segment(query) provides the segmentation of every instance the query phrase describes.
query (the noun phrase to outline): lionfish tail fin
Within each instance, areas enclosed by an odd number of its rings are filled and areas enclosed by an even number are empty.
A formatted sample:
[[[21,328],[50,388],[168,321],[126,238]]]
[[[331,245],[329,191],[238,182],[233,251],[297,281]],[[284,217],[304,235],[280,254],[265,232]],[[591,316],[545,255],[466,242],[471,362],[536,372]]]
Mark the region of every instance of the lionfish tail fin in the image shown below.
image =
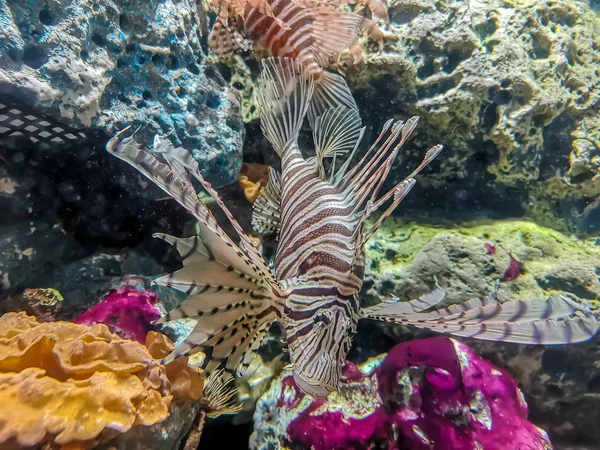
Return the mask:
[[[573,301],[564,295],[548,300],[514,301],[499,303],[494,295],[476,298],[462,304],[453,305],[443,309],[429,312],[411,312],[386,311],[385,306],[364,312],[370,318],[462,337],[524,344],[545,345],[567,344],[589,340],[598,333],[598,322],[595,316],[586,306]]]
[[[289,58],[275,58],[271,57],[263,59],[262,63],[263,69],[258,83],[257,100],[261,122],[261,128],[265,136],[273,146],[277,153],[282,156],[285,147],[289,142],[297,139],[313,93],[314,85],[313,77],[309,75],[303,65]]]

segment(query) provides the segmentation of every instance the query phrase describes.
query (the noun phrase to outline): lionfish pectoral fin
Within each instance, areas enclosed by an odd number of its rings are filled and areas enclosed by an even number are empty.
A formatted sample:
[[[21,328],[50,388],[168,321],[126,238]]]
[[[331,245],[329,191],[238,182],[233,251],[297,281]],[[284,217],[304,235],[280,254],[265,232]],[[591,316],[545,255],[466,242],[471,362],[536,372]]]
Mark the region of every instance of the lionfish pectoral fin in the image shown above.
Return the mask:
[[[193,332],[163,362],[169,362],[180,356],[200,350],[208,354],[204,361],[209,372],[221,366],[231,371],[239,364],[243,354],[266,324],[281,316],[282,304],[273,292],[279,289],[279,285],[255,247],[222,203],[209,183],[205,182],[199,172],[197,162],[183,149],[177,149],[163,141],[159,150],[162,158],[145,150],[130,138],[122,140],[122,134],[118,134],[107,145],[108,151],[133,166],[188,210],[198,221],[198,236],[182,239],[162,234],[156,235],[175,246],[183,259],[183,269],[154,281],[159,284],[175,288],[188,294],[188,298],[158,322],[188,317],[199,317]],[[225,211],[241,238],[241,246],[236,245],[220,226],[208,208],[199,199],[188,175],[188,171],[198,179]]]
[[[494,295],[470,300],[462,304],[453,305],[437,311],[383,315],[376,311],[368,317],[371,318],[457,336],[481,339],[526,344],[542,344],[546,345],[579,342],[592,338],[598,331],[598,322],[593,313],[586,307],[563,296],[549,300],[513,301],[499,303]]]
[[[205,383],[201,403],[208,417],[213,418],[228,414],[235,414],[242,410],[243,405],[237,401],[237,390],[235,384],[235,379],[228,373],[222,369],[212,372]]]
[[[340,106],[344,107],[349,110],[359,111],[351,91],[344,77],[338,74],[323,70],[315,85],[314,91],[308,111],[308,117],[310,125],[314,129],[317,118],[325,113],[328,109],[334,109]],[[351,118],[356,122],[355,126],[361,127],[361,120],[358,113]]]
[[[181,356],[187,355],[200,351],[206,354],[202,367],[209,373],[221,368],[231,373],[235,371],[248,353],[249,349],[258,346],[273,322],[281,318],[281,312],[278,306],[272,302],[250,299],[254,296],[260,295],[260,290],[254,293],[240,292],[234,294],[227,292],[216,292],[206,295],[201,294],[190,297],[180,305],[177,309],[170,313],[169,318],[175,318],[199,316],[196,324],[193,330],[175,350],[162,361],[166,364]]]
[[[263,69],[259,79],[256,99],[260,113],[261,127],[263,133],[278,154],[282,156],[287,144],[297,139],[308,108],[309,103],[313,94],[314,84],[313,77],[307,73],[303,65],[289,58],[276,58],[270,57],[262,60]]]
[[[279,173],[274,169],[270,167],[269,174],[269,178],[266,186],[252,205],[252,226],[253,230],[262,235],[279,234],[281,215],[281,178]]]
[[[195,178],[213,199],[223,212],[238,235],[240,239],[240,247],[256,269],[263,277],[267,279],[272,286],[276,285],[275,281],[271,274],[262,257],[252,242],[238,222],[223,202],[219,195],[209,182],[205,180],[200,171],[198,162],[193,157],[191,153],[184,149],[175,147],[170,141],[166,140],[160,146],[158,150],[172,170],[179,176],[187,176],[187,171]]]
[[[394,297],[379,304],[368,307],[363,309],[363,314],[367,317],[377,316],[381,317],[388,316],[397,316],[402,314],[417,313],[424,311],[435,306],[444,300],[446,293],[439,285],[435,278],[435,287],[430,291],[415,299],[408,301],[402,301],[398,298]]]
[[[317,158],[318,169],[321,176],[325,179],[325,169],[323,163],[324,158],[331,156],[335,157],[353,151],[357,146],[362,134],[361,127],[361,121],[357,110],[348,108],[344,106],[339,106],[327,110],[316,119],[313,126],[313,137]],[[334,158],[332,170],[332,179],[335,167],[335,160]]]

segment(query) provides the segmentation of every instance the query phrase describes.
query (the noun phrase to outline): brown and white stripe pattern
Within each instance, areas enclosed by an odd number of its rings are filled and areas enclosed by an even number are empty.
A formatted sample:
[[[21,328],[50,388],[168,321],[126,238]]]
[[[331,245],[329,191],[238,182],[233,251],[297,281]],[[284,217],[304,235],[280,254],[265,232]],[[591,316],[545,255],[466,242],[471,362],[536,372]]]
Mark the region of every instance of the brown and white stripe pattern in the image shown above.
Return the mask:
[[[285,57],[293,59],[305,67],[308,73],[318,79],[323,68],[332,63],[331,59],[353,44],[357,40],[363,17],[336,8],[324,7],[306,8],[291,0],[267,0],[272,16],[266,15],[258,7],[248,4],[245,9],[242,18],[243,30],[247,36],[271,55],[277,57]]]

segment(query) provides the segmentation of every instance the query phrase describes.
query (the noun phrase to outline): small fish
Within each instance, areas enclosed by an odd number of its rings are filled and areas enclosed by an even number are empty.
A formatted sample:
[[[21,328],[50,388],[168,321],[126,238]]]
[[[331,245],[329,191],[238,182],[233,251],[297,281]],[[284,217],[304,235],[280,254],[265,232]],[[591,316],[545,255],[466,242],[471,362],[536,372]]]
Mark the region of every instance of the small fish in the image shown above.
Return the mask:
[[[124,130],[108,142],[107,150],[138,169],[188,210],[199,223],[199,235],[187,239],[157,234],[178,249],[183,261],[183,269],[155,280],[157,284],[174,288],[189,294],[182,304],[162,318],[160,322],[195,316],[198,321],[193,331],[163,362],[201,350],[207,355],[203,363],[208,374],[220,369],[243,374],[272,323],[277,320],[284,326],[295,383],[308,394],[322,398],[337,388],[345,360],[359,319],[376,319],[455,335],[513,342],[552,344],[585,340],[597,333],[598,325],[589,309],[565,297],[550,300],[498,302],[495,295],[471,300],[463,304],[426,312],[444,299],[445,293],[437,283],[432,291],[414,300],[402,301],[395,297],[378,305],[361,309],[358,298],[365,270],[364,245],[414,186],[416,177],[443,149],[438,144],[427,152],[422,162],[409,176],[382,196],[380,191],[401,146],[407,141],[417,124],[416,116],[404,121],[388,121],[379,136],[357,163],[353,161],[365,129],[356,125],[356,110],[340,106],[329,109],[315,119],[313,126],[315,156],[304,159],[298,145],[298,135],[307,114],[315,86],[314,76],[297,60],[269,58],[263,60],[263,73],[259,81],[258,98],[263,132],[281,158],[281,175],[269,176],[269,183],[254,205],[259,225],[278,237],[273,271],[198,169],[198,164],[185,149],[175,148],[165,140],[151,153],[141,147],[130,137],[123,139]],[[237,236],[238,244],[224,232],[208,209],[199,200],[189,175],[199,181],[227,216]],[[368,229],[366,223],[371,215],[389,201],[390,205]],[[348,156],[341,165],[336,164],[343,154]]]
[[[245,37],[251,40],[255,46],[269,55],[277,57],[286,57],[297,60],[314,79],[315,87],[308,113],[311,124],[316,117],[331,107],[342,106],[352,109],[358,109],[349,88],[341,75],[326,70],[342,52],[355,44],[362,29],[368,28],[370,21],[362,16],[340,9],[341,1],[337,0],[317,2],[312,6],[297,0],[264,0],[242,2],[233,9],[238,24],[237,28],[231,27],[222,21],[217,21],[209,39],[209,46],[216,55],[227,55],[247,49]],[[384,4],[376,10],[381,14],[380,9],[386,9]],[[221,10],[228,5],[223,4]]]

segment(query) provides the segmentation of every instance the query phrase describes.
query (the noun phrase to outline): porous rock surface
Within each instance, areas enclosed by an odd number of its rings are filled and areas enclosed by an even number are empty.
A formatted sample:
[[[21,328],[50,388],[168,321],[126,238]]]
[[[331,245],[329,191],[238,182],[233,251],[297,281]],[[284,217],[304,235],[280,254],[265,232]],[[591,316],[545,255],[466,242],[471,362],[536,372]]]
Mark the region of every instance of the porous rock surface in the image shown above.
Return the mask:
[[[448,214],[464,214],[485,208],[500,210],[500,214],[529,216],[544,225],[586,233],[598,230],[600,187],[600,123],[597,116],[600,105],[600,17],[588,2],[571,0],[468,0],[394,0],[390,2],[390,24],[386,26],[383,53],[370,46],[365,63],[349,70],[348,78],[367,123],[374,128],[372,134],[390,117],[422,116],[421,123],[413,139],[399,155],[400,165],[411,164],[426,148],[439,142],[446,147],[433,169],[420,176],[427,192],[417,199],[407,198],[408,204],[418,208],[434,206]],[[398,170],[397,177],[407,174]]]
[[[201,40],[206,38],[206,17],[192,0],[109,1],[65,0],[28,0],[21,2],[0,2],[0,95],[11,95],[31,106],[38,113],[45,113],[62,123],[78,128],[98,128],[111,135],[128,125],[142,126],[137,135],[137,140],[149,146],[156,132],[168,134],[175,145],[188,149],[199,162],[208,178],[217,185],[233,182],[239,171],[244,131],[238,94],[229,88],[213,65],[206,62]]]
[[[366,246],[367,268],[361,301],[366,305],[394,295],[406,300],[416,297],[432,288],[434,275],[447,294],[445,302],[454,303],[489,294],[497,287],[499,297],[503,300],[546,298],[551,295],[565,294],[588,301],[593,310],[598,311],[600,295],[600,245],[596,238],[582,240],[524,221],[490,221],[446,228],[414,224],[390,219]],[[597,337],[589,342],[562,346],[532,346],[497,343],[456,338],[470,346],[484,358],[507,371],[514,377],[524,394],[531,411],[530,419],[548,432],[557,449],[595,448],[600,437],[596,424],[599,419],[597,404],[600,393],[600,379],[598,341]],[[434,334],[405,327],[373,321],[361,321],[349,359],[362,361],[388,349],[397,342]],[[521,274],[513,281],[503,281],[503,275],[509,263],[508,251],[521,262]],[[494,254],[489,253],[485,243],[495,245]]]

